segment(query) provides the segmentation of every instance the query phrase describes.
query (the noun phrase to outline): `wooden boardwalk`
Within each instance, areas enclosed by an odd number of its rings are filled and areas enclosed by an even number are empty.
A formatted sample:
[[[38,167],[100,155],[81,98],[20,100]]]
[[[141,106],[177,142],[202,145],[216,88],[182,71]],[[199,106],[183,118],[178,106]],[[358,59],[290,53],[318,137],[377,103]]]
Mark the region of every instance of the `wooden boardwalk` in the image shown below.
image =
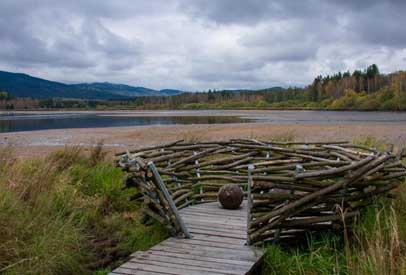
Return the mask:
[[[180,210],[181,216],[192,236],[191,239],[170,238],[156,245],[147,251],[142,251],[132,254],[129,261],[113,271],[110,275],[137,274],[144,275],[175,274],[190,275],[213,274],[246,274],[252,269],[262,256],[262,251],[246,245],[247,207],[245,201],[241,209],[235,210],[227,210],[220,208],[218,202],[195,205]]]

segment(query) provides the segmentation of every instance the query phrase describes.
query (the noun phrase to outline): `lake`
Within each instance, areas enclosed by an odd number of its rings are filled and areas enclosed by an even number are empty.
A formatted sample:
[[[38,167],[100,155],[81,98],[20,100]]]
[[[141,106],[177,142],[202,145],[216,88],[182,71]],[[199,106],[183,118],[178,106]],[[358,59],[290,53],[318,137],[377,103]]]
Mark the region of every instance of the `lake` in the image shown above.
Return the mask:
[[[393,123],[406,125],[406,113],[388,112],[355,112],[325,111],[240,111],[206,110],[200,110],[198,111],[116,111],[108,112],[104,111],[96,112],[71,112],[4,112],[0,113],[0,132],[9,132],[28,131],[52,129],[85,128],[113,127],[126,126],[165,125],[182,124],[221,124],[244,123],[290,124],[350,124],[359,123],[363,124],[368,123],[391,124]]]

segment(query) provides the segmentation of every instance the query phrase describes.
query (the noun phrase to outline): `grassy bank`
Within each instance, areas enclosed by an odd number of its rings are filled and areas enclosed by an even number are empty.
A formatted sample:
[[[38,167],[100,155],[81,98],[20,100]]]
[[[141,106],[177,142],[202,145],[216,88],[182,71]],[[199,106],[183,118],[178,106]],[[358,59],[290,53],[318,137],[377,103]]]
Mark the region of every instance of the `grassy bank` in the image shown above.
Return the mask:
[[[146,249],[167,236],[166,232],[156,225],[146,226],[142,225],[138,205],[127,200],[131,193],[122,189],[123,172],[111,166],[111,161],[107,161],[100,146],[86,152],[78,148],[67,148],[44,158],[23,161],[15,159],[11,148],[2,148],[0,154],[0,274],[105,274],[129,254],[139,249]]]

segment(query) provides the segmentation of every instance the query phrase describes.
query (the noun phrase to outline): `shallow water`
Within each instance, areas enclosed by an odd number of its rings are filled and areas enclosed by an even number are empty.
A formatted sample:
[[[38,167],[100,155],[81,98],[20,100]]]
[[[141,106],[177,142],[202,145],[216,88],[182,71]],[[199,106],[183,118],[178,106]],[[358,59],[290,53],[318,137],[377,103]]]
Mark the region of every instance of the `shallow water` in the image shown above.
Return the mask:
[[[243,123],[253,121],[250,119],[243,119],[238,117],[228,116],[131,116],[100,114],[63,114],[29,115],[23,114],[25,115],[4,116],[0,116],[0,132],[8,132],[27,131],[51,129],[80,128],[116,127],[123,126],[167,125],[178,124],[213,124],[236,123]]]
[[[248,123],[287,124],[347,124],[360,123],[393,124],[393,123],[406,125],[406,113],[386,112],[347,112],[325,111],[222,111],[201,110],[197,111],[174,111],[152,112],[26,112],[4,113],[0,113],[0,132],[8,132],[29,131],[51,129],[82,128],[110,127],[129,126],[162,125],[185,124],[215,124]]]

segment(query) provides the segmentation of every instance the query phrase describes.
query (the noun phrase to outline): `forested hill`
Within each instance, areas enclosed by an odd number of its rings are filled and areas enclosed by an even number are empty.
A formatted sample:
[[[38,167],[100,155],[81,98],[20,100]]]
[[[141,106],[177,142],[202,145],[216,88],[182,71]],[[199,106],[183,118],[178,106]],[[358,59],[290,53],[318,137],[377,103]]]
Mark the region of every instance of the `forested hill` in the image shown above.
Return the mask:
[[[13,82],[5,82],[0,71],[0,109],[77,108],[155,109],[235,109],[240,108],[263,109],[322,109],[345,110],[406,110],[406,71],[400,71],[383,75],[376,65],[372,65],[364,70],[347,71],[325,76],[317,76],[311,84],[305,87],[294,87],[288,88],[276,87],[259,90],[227,90],[190,93],[191,92],[182,93],[177,90],[164,90],[158,91],[141,87],[132,87],[127,85],[106,83],[99,83],[68,85],[39,79],[35,79],[31,92],[38,88],[46,94],[37,93],[37,98],[47,98],[52,97],[105,99],[109,100],[82,100],[48,99],[19,100],[16,96],[30,96],[26,94],[21,94],[29,89],[33,79],[26,75],[21,75],[22,79],[19,83],[23,83],[27,89],[4,89],[3,87],[13,88]],[[10,96],[8,90],[13,91]],[[73,97],[73,90],[76,94]]]
[[[402,71],[386,74],[381,74],[377,65],[373,64],[364,70],[356,70],[352,72],[340,72],[336,74],[316,77],[311,84],[303,88],[279,88],[270,90],[248,91],[210,91],[203,93],[186,93],[169,97],[145,97],[136,99],[136,107],[148,109],[161,108],[175,109],[218,108],[265,108],[288,109],[327,109],[350,110],[406,110],[406,72]]]
[[[114,84],[106,82],[100,83],[66,84],[47,80],[35,77],[25,74],[0,71],[0,91],[10,93],[13,97],[28,98],[64,98],[87,99],[122,99],[140,96],[164,96],[182,93],[182,91],[169,89],[161,90],[160,91],[142,87],[137,87],[121,84]]]

